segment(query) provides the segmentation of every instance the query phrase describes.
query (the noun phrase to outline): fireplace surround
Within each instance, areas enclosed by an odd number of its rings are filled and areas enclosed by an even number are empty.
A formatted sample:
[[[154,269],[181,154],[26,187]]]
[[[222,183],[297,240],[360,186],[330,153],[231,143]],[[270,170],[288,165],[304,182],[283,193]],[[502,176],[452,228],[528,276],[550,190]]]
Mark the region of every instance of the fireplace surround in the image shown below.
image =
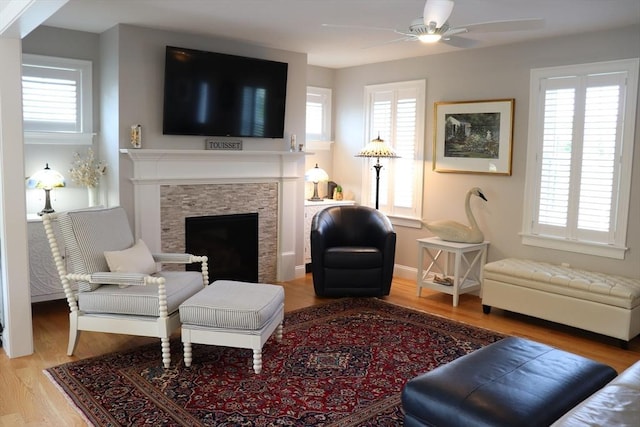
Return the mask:
[[[200,218],[224,215],[244,215],[256,213],[258,217],[258,280],[267,283],[275,281],[277,277],[278,203],[278,184],[272,182],[246,183],[164,185],[160,187],[161,238],[162,252],[186,252],[185,221],[190,218]],[[227,268],[224,254],[216,258],[209,258],[210,277],[214,279],[218,277],[216,269],[223,271]],[[202,253],[196,255],[208,255]]]
[[[304,153],[279,151],[233,151],[225,152],[206,150],[122,149],[121,154],[131,162],[131,176],[129,182],[132,187],[134,228],[136,236],[143,239],[152,251],[184,251],[184,217],[255,212],[259,212],[259,217],[271,217],[272,221],[264,224],[259,220],[260,281],[283,281],[295,278],[298,265],[302,266],[302,239],[304,196]]]

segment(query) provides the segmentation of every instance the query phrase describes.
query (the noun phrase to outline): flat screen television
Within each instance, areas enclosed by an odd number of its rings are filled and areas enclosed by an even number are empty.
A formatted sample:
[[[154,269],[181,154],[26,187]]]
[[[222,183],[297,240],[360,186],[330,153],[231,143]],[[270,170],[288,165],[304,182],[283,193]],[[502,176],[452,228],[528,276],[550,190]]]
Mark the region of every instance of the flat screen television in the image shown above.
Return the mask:
[[[218,53],[167,46],[166,51],[164,91],[163,134],[268,138],[282,138],[284,134],[285,106],[288,64],[279,62]]]

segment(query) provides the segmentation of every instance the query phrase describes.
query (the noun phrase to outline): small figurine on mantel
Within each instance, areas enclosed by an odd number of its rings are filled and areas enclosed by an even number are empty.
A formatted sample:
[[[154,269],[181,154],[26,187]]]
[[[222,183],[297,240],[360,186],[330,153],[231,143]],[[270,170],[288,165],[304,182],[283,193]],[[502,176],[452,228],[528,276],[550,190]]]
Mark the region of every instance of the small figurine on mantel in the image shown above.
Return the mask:
[[[467,192],[465,202],[465,212],[470,225],[468,226],[452,220],[443,220],[428,222],[422,222],[425,227],[435,235],[443,240],[448,241],[466,243],[480,243],[484,241],[484,233],[480,230],[470,207],[470,199],[471,195],[477,196],[486,201],[487,199],[480,188],[474,187]]]
[[[132,147],[138,149],[142,147],[142,130],[141,125],[137,124],[131,126],[131,130],[130,137]]]

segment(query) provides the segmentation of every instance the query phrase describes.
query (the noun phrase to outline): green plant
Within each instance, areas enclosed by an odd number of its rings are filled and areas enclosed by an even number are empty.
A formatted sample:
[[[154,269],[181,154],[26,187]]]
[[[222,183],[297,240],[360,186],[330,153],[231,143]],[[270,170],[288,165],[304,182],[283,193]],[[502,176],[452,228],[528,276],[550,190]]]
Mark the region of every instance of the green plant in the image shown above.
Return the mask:
[[[338,193],[342,193],[342,191],[343,191],[341,186],[339,185],[337,185],[336,188],[336,192]]]

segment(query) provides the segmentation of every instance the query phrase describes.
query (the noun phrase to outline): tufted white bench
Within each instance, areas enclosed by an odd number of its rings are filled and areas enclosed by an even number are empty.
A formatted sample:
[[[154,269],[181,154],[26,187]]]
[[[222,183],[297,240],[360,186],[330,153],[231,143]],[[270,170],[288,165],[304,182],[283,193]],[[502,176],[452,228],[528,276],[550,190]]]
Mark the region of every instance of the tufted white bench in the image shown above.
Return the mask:
[[[275,333],[276,341],[282,341],[282,326],[284,315],[284,291],[281,285],[260,284],[227,280],[217,280],[182,303],[179,308],[180,318],[182,325],[181,331],[184,348],[184,360],[186,368],[192,365],[192,343],[253,349],[253,368],[256,374],[260,374],[262,367],[262,348],[270,336]]]
[[[624,349],[630,340],[640,333],[640,279],[636,279],[588,271],[564,266],[524,259],[509,258],[485,264],[483,274],[482,299],[483,309],[487,314],[495,307],[579,328],[619,339]]]

